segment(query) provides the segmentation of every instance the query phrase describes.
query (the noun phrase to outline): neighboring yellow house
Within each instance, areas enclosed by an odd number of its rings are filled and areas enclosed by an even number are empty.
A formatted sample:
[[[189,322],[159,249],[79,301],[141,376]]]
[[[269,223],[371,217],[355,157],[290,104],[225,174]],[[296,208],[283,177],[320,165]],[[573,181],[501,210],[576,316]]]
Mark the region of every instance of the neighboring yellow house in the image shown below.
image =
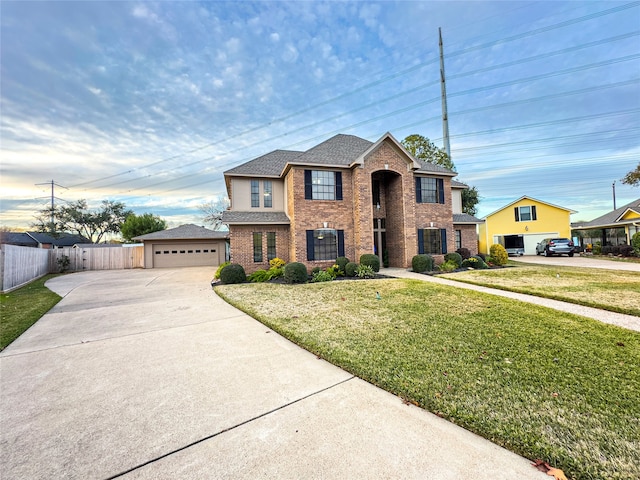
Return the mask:
[[[571,231],[570,214],[577,213],[572,210],[526,196],[522,197],[483,218],[485,223],[479,225],[479,252],[488,254],[491,245],[498,243],[503,245],[510,254],[523,255],[536,255],[536,245],[543,239],[553,237],[562,237],[571,238]]]
[[[636,232],[640,232],[640,198],[629,203],[591,221],[574,227],[575,230],[601,230],[600,239],[602,245],[615,245],[623,241],[627,244],[630,244],[631,238]],[[614,233],[620,232],[624,230],[624,239]]]

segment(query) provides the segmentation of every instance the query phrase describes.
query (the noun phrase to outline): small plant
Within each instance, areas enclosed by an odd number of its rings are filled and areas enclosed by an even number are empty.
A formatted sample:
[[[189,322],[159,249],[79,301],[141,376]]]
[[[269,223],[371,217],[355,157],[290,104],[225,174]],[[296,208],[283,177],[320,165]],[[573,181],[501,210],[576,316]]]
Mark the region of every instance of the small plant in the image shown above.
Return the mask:
[[[277,257],[272,259],[269,262],[270,268],[283,268],[286,264],[286,262],[280,258]]]
[[[346,264],[350,262],[350,261],[347,257],[341,256],[336,259],[336,265],[338,265],[340,271],[345,272]]]
[[[247,275],[247,279],[249,282],[256,283],[261,283],[267,281],[269,276],[269,275],[267,271],[268,270],[260,269],[254,272],[248,276]]]
[[[60,273],[63,273],[67,271],[70,265],[70,259],[68,256],[64,255],[57,259],[57,263],[59,270]]]
[[[445,262],[452,262],[456,264],[456,268],[460,266],[461,266],[463,259],[462,255],[460,253],[456,252],[451,252],[446,254],[445,254],[444,258]]]
[[[440,265],[440,271],[445,272],[451,272],[459,268],[459,265],[454,261],[449,260]]]
[[[230,263],[223,268],[220,273],[220,279],[223,284],[233,284],[244,283],[247,278],[244,268],[239,264]]]
[[[492,244],[489,252],[492,259],[492,263],[496,265],[501,266],[508,264],[508,254],[504,246],[500,244]]]
[[[471,257],[469,258],[476,258],[478,261],[478,265],[474,268],[481,269],[486,269],[489,267],[488,266],[485,260],[487,256],[479,254],[477,256]]]
[[[463,260],[470,258],[471,254],[469,249],[464,247],[462,247],[455,251],[460,254]]]
[[[355,277],[358,264],[354,262],[350,262],[346,264],[345,269],[345,275],[348,277]]]
[[[463,260],[462,265],[463,268],[484,269],[488,268],[487,264],[484,261],[481,257],[477,256],[474,256],[467,259]]]
[[[284,275],[284,268],[282,267],[272,267],[267,271],[269,279],[268,280],[281,277]]]
[[[307,270],[305,265],[299,262],[294,262],[287,264],[284,268],[284,277],[287,282],[292,284],[301,283],[305,283],[308,281],[308,277]]]
[[[363,254],[360,258],[360,265],[369,266],[373,269],[374,272],[378,272],[380,269],[380,260],[378,256],[374,254]]]
[[[315,273],[314,273],[311,281],[315,283],[316,282],[325,282],[334,280],[335,277],[330,273],[327,271],[319,271]]]
[[[326,269],[326,273],[327,273],[334,279],[339,276],[344,276],[344,272],[340,269],[339,265],[336,264]]]
[[[433,270],[434,266],[434,260],[432,256],[425,254],[417,254],[412,259],[412,267],[413,271],[417,273],[421,273]]]
[[[318,266],[314,267],[311,271],[312,276],[313,275],[321,271],[322,269]]]
[[[640,257],[640,232],[635,232],[631,239],[631,246],[633,247],[633,251],[636,256]]]
[[[232,263],[227,261],[219,265],[214,275],[215,280],[216,279],[220,279],[220,275],[223,268],[231,264],[229,263]]]
[[[374,270],[371,266],[367,265],[362,265],[362,264],[357,267],[355,274],[356,277],[361,278],[375,278],[375,274],[376,275]]]

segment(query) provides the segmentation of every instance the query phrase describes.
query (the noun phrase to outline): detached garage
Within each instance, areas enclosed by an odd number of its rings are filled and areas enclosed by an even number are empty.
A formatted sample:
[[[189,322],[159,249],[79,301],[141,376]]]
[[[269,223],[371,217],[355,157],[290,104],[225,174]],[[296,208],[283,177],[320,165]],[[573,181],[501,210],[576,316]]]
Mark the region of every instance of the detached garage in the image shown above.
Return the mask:
[[[134,240],[144,243],[144,268],[168,268],[202,266],[209,266],[216,267],[227,260],[228,232],[214,231],[191,223],[174,228],[135,237]]]

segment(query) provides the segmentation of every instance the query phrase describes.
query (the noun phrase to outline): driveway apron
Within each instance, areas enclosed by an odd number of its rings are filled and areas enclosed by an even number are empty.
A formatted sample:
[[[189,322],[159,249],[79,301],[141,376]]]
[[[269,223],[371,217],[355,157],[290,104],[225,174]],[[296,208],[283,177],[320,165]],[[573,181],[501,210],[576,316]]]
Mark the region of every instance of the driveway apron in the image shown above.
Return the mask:
[[[436,416],[404,402],[305,351],[218,298],[209,286],[212,270],[204,268],[169,269],[85,272],[53,278],[46,285],[64,297],[60,303],[0,354],[0,459],[2,479],[104,479],[111,478],[144,479],[292,478],[547,479],[526,460]]]

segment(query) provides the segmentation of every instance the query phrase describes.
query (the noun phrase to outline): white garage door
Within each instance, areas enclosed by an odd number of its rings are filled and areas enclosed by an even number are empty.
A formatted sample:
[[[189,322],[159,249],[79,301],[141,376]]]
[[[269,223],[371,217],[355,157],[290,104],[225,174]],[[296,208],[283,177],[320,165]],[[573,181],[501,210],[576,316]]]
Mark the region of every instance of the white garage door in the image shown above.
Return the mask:
[[[536,255],[536,245],[544,239],[552,237],[557,237],[559,233],[555,232],[550,233],[540,234],[530,234],[524,235],[524,246],[526,255]]]
[[[211,243],[165,244],[153,244],[152,248],[153,268],[174,267],[205,266],[217,266],[219,263],[220,254],[224,255],[224,252],[220,252],[220,248],[224,249],[224,244],[219,242],[209,242]]]

